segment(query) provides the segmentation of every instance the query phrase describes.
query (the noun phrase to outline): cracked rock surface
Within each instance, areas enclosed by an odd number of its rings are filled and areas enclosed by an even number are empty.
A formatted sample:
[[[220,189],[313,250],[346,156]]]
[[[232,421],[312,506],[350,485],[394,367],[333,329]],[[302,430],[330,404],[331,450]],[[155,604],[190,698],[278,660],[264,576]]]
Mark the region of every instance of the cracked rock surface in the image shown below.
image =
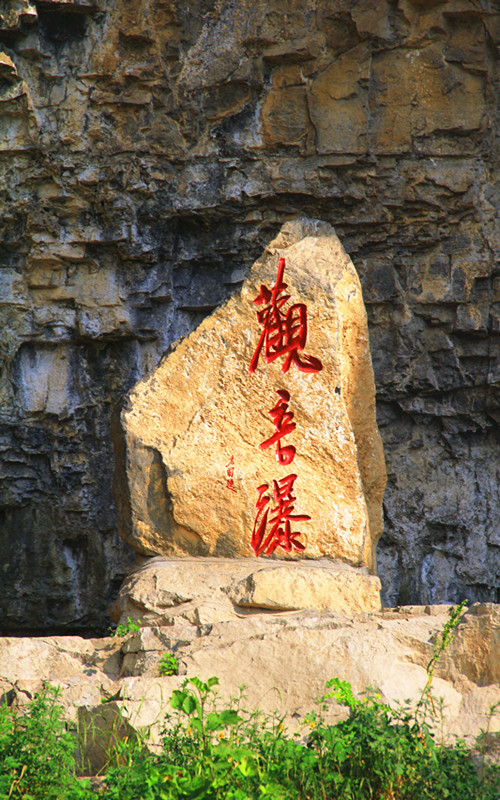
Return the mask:
[[[126,638],[83,639],[78,637],[0,638],[0,696],[22,708],[45,681],[61,686],[61,698],[67,718],[88,732],[84,756],[96,772],[103,764],[103,749],[98,742],[107,740],[111,729],[114,735],[126,737],[131,729],[152,726],[152,747],[158,742],[165,714],[172,711],[167,700],[188,676],[205,680],[214,675],[220,678],[219,693],[221,703],[229,703],[246,684],[244,707],[284,715],[288,731],[305,731],[299,724],[304,715],[314,709],[317,698],[324,694],[326,681],[335,676],[350,682],[356,694],[370,687],[391,705],[407,699],[416,704],[427,681],[426,667],[433,654],[435,643],[449,617],[449,605],[387,609],[381,612],[346,615],[312,611],[244,614],[240,611],[224,619],[214,614],[203,624],[179,617],[159,626],[148,624]],[[469,608],[456,629],[455,637],[437,663],[432,686],[434,698],[443,698],[443,720],[435,720],[438,736],[460,735],[470,742],[482,729],[500,730],[500,718],[497,713],[488,721],[490,708],[500,701],[500,608],[496,604],[477,604]],[[180,674],[159,678],[159,661],[166,651],[175,654]],[[332,702],[325,717],[332,724],[345,716],[345,710]]]
[[[368,314],[380,429],[388,468],[384,534],[378,546],[378,564],[386,603],[498,601],[500,567],[499,388],[500,276],[498,269],[498,74],[499,14],[493,2],[472,0],[373,2],[369,0],[301,0],[203,1],[157,0],[13,0],[0,8],[0,461],[0,607],[3,632],[105,630],[107,609],[130,565],[131,554],[118,536],[112,492],[112,414],[126,391],[155,367],[170,344],[195,329],[203,318],[239,288],[256,256],[287,220],[305,215],[332,223],[359,273]]]

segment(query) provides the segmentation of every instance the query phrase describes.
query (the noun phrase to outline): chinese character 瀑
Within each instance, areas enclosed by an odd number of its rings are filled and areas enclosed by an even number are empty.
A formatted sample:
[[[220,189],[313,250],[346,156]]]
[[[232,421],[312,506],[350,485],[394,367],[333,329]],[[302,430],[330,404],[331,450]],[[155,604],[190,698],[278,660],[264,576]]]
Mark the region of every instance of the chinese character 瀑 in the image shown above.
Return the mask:
[[[291,520],[302,521],[311,519],[309,515],[303,514],[293,514],[295,498],[292,492],[294,483],[297,478],[297,474],[291,474],[279,480],[273,480],[273,499],[276,505],[272,508],[267,507],[271,500],[270,496],[265,494],[269,489],[268,483],[258,487],[259,496],[256,503],[257,511],[252,534],[251,545],[257,556],[261,554],[271,555],[279,546],[287,552],[305,550],[304,544],[298,540],[302,532],[291,530]],[[269,525],[269,533],[266,532]]]
[[[294,416],[293,412],[288,412],[288,404],[290,400],[290,395],[288,391],[284,390],[277,390],[276,393],[280,399],[269,412],[273,420],[275,428],[275,433],[265,441],[259,445],[262,450],[266,449],[271,445],[276,444],[276,458],[280,464],[291,464],[296,454],[296,449],[293,445],[282,446],[281,441],[282,438],[295,430],[296,424],[292,422]]]
[[[233,478],[234,474],[234,456],[231,456],[230,462],[226,465],[227,477],[226,488],[230,489],[231,491],[236,492],[236,490],[234,487],[234,482]]]
[[[271,363],[281,356],[286,356],[282,368],[283,374],[288,371],[293,362],[299,371],[309,373],[319,372],[323,368],[321,361],[316,357],[304,354],[300,357],[299,352],[304,349],[307,338],[307,306],[303,303],[292,304],[286,312],[283,307],[291,297],[287,294],[283,294],[288,286],[283,280],[285,264],[285,259],[280,257],[276,282],[272,289],[262,284],[259,294],[252,302],[257,305],[264,305],[263,309],[257,311],[257,318],[259,323],[263,328],[258,344],[249,366],[249,373],[255,372],[263,348],[266,363]]]

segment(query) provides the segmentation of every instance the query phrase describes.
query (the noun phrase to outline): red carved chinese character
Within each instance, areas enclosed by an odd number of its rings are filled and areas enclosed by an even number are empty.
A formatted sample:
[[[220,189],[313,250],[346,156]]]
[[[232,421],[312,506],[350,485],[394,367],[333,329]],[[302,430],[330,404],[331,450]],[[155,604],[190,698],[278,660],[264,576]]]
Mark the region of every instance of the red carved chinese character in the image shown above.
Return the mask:
[[[271,291],[266,285],[261,285],[259,294],[252,302],[257,305],[266,304],[264,308],[257,312],[258,323],[264,327],[249,367],[249,373],[255,372],[263,348],[266,363],[271,363],[281,356],[286,355],[282,368],[283,374],[288,371],[292,362],[296,365],[299,371],[309,373],[319,372],[323,368],[321,362],[318,358],[304,354],[300,357],[298,352],[304,349],[307,337],[307,306],[303,303],[295,303],[285,312],[283,307],[291,297],[287,294],[281,294],[289,287],[283,280],[285,264],[285,259],[280,257],[276,282]]]
[[[226,488],[230,489],[231,491],[236,492],[236,490],[234,487],[234,482],[233,478],[234,474],[234,456],[231,456],[230,462],[226,465],[227,477]]]
[[[276,504],[272,509],[266,508],[271,499],[266,493],[269,489],[267,483],[258,487],[259,496],[256,505],[257,512],[252,533],[251,545],[257,556],[261,554],[271,555],[279,546],[287,552],[305,550],[304,544],[298,540],[301,532],[291,532],[291,520],[311,520],[310,516],[303,514],[293,514],[295,498],[292,492],[294,483],[297,478],[297,474],[291,474],[277,481],[273,479],[273,498]],[[270,529],[266,537],[266,530],[269,523]]]
[[[280,464],[288,464],[292,463],[297,449],[293,445],[286,446],[282,446],[280,441],[282,438],[295,430],[296,424],[292,422],[294,414],[288,411],[288,404],[290,400],[290,395],[288,391],[284,390],[277,390],[276,393],[280,399],[273,408],[269,412],[273,420],[275,428],[275,433],[269,438],[259,445],[262,450],[266,449],[271,445],[276,443],[276,458]]]

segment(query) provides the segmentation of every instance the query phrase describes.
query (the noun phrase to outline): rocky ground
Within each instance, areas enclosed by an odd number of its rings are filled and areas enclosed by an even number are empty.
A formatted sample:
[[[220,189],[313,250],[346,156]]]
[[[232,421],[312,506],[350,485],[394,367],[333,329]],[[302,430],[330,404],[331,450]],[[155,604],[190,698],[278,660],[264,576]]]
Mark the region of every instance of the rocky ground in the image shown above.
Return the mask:
[[[288,612],[240,611],[230,619],[196,624],[185,616],[158,627],[150,624],[127,636],[86,639],[75,637],[0,638],[0,691],[9,702],[23,706],[46,681],[62,688],[61,700],[68,718],[89,731],[98,728],[124,737],[133,728],[151,727],[153,744],[157,741],[170,694],[186,677],[220,677],[220,699],[227,702],[245,684],[245,706],[286,715],[287,728],[297,730],[304,714],[313,709],[329,678],[336,677],[350,681],[356,693],[371,687],[392,705],[409,698],[415,704],[427,680],[426,667],[433,654],[436,641],[449,617],[449,606],[422,606],[397,608],[351,616],[317,611]],[[492,604],[470,606],[457,628],[455,637],[438,662],[433,683],[433,697],[443,698],[443,715],[435,720],[439,736],[459,735],[471,741],[481,730],[500,731],[500,715],[489,716],[490,708],[500,701],[500,607]],[[159,660],[166,651],[174,653],[179,663],[179,675],[159,677]],[[102,765],[103,753],[94,735],[87,738],[86,754],[96,770]],[[338,721],[346,711],[333,704],[326,715],[330,722]]]

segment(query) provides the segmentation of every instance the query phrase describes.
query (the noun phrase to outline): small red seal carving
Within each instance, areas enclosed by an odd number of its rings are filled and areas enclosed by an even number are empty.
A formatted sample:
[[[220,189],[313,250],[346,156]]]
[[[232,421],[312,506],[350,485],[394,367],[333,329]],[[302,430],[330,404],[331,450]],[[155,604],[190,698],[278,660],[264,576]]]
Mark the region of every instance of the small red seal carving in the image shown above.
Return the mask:
[[[234,456],[232,456],[229,462],[226,466],[227,480],[226,484],[226,488],[236,493],[236,489],[234,486],[234,478],[233,480],[234,472]]]

